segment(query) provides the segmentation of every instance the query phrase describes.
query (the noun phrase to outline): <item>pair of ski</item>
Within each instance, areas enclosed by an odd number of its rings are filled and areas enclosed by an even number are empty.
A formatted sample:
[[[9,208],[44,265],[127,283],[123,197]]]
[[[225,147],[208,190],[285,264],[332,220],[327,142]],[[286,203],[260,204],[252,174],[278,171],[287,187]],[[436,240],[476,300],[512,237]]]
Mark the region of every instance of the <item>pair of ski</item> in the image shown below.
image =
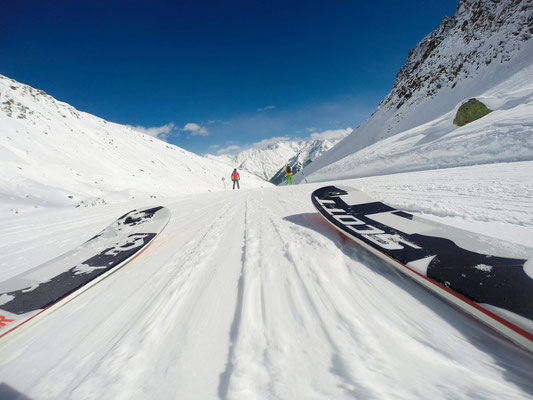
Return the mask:
[[[533,260],[525,249],[522,255],[512,254],[503,246],[493,242],[489,247],[490,239],[464,231],[417,217],[374,200],[357,189],[327,186],[312,192],[312,202],[321,215],[335,228],[406,275],[533,353]],[[60,304],[65,303],[126,264],[147,247],[163,229],[170,219],[170,212],[164,206],[130,211],[100,233],[72,251],[10,279],[0,283],[0,337]]]

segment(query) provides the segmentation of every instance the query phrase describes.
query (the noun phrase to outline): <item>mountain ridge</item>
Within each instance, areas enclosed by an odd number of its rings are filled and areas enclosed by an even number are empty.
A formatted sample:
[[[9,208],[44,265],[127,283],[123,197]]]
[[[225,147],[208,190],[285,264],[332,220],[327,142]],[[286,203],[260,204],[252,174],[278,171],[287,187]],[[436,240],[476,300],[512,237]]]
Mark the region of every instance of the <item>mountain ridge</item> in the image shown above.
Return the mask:
[[[7,200],[1,204],[11,204],[11,211],[29,210],[36,207],[65,205],[80,206],[129,201],[134,198],[152,201],[156,198],[177,196],[225,189],[222,178],[229,179],[232,170],[222,163],[207,159],[123,125],[117,124],[78,110],[64,102],[59,101],[42,91],[0,75],[0,154],[2,161],[3,173],[0,177],[0,197]],[[243,187],[256,187],[270,184],[245,171]]]
[[[308,176],[327,166],[378,142],[441,117],[451,111],[470,98],[481,96],[491,88],[497,86],[530,64],[533,53],[532,41],[533,27],[533,2],[512,0],[483,2],[475,0],[460,0],[453,17],[445,17],[435,30],[429,34],[410,50],[405,64],[399,71],[391,90],[368,119],[355,129],[353,133],[307,167],[304,172]]]
[[[252,148],[244,150],[234,155],[223,155],[217,156],[209,154],[205,155],[208,158],[216,160],[239,169],[247,171],[274,184],[278,185],[283,182],[285,177],[284,171],[285,165],[290,164],[293,168],[293,172],[297,173],[304,167],[333,147],[337,143],[345,137],[351,129],[347,128],[332,138],[301,140],[281,140],[262,148]]]

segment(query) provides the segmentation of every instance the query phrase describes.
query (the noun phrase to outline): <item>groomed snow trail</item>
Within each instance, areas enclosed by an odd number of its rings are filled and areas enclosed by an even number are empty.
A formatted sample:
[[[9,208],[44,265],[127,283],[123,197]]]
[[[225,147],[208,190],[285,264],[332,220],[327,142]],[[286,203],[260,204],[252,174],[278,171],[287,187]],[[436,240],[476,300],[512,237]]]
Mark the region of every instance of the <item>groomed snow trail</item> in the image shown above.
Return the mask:
[[[167,204],[173,216],[164,232],[140,257],[51,314],[0,341],[0,382],[31,398],[40,399],[384,399],[523,399],[533,396],[533,357],[436,297],[332,230],[313,209],[309,194],[320,184],[191,195]],[[384,201],[458,225],[469,225],[505,236],[507,232],[533,237],[533,222],[530,218],[533,194],[528,177],[533,176],[533,162],[486,166],[481,173],[475,167],[347,181],[341,183],[359,187]],[[53,257],[86,240],[132,206],[113,206],[12,216],[0,234],[2,254],[0,264],[10,276]],[[46,259],[40,261],[39,248]],[[523,245],[533,246],[526,238]]]

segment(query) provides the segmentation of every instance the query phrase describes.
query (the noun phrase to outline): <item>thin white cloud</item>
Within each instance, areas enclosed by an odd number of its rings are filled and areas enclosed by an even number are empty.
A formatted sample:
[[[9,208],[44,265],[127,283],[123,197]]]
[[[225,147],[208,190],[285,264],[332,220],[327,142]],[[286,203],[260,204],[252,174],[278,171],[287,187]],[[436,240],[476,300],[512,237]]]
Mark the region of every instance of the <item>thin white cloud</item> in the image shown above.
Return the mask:
[[[281,136],[279,137],[274,137],[261,140],[261,141],[250,144],[240,145],[231,144],[223,148],[218,149],[217,152],[218,155],[234,155],[243,151],[252,149],[257,150],[264,149],[273,144],[284,142],[291,141],[291,138],[287,136]],[[210,148],[214,148],[216,146],[210,146]]]
[[[203,127],[196,123],[188,122],[190,123],[185,124],[185,125],[182,130],[185,131],[189,132],[194,136],[198,136],[196,135],[203,136],[209,136],[209,133],[207,128]]]
[[[343,138],[353,131],[353,129],[349,127],[343,129],[330,130],[326,130],[322,132],[315,132],[311,133],[310,138],[312,140],[322,140],[326,139],[330,140],[334,140]]]
[[[174,123],[170,122],[162,126],[156,127],[152,127],[134,126],[128,125],[131,129],[148,135],[159,139],[165,141],[167,141],[169,135],[175,127]]]
[[[244,150],[241,146],[235,145],[230,145],[228,146],[217,150],[217,154],[220,155],[234,155],[238,153],[243,150]]]
[[[275,137],[264,139],[258,142],[252,144],[247,148],[260,149],[264,149],[273,144],[275,144],[281,142],[286,142],[292,140],[288,137],[286,136],[282,136],[280,137]]]
[[[268,105],[268,106],[260,108],[257,108],[257,112],[261,112],[275,109],[277,107],[273,105]]]

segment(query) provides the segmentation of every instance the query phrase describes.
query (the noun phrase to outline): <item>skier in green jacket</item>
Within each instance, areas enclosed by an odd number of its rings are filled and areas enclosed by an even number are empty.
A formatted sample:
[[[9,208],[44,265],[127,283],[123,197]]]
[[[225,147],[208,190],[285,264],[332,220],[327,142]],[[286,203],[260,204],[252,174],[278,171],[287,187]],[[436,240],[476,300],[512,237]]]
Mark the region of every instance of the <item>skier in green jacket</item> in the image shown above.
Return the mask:
[[[286,167],[285,169],[287,184],[288,185],[293,183],[293,176],[292,178],[293,172],[292,167],[288,163]]]

